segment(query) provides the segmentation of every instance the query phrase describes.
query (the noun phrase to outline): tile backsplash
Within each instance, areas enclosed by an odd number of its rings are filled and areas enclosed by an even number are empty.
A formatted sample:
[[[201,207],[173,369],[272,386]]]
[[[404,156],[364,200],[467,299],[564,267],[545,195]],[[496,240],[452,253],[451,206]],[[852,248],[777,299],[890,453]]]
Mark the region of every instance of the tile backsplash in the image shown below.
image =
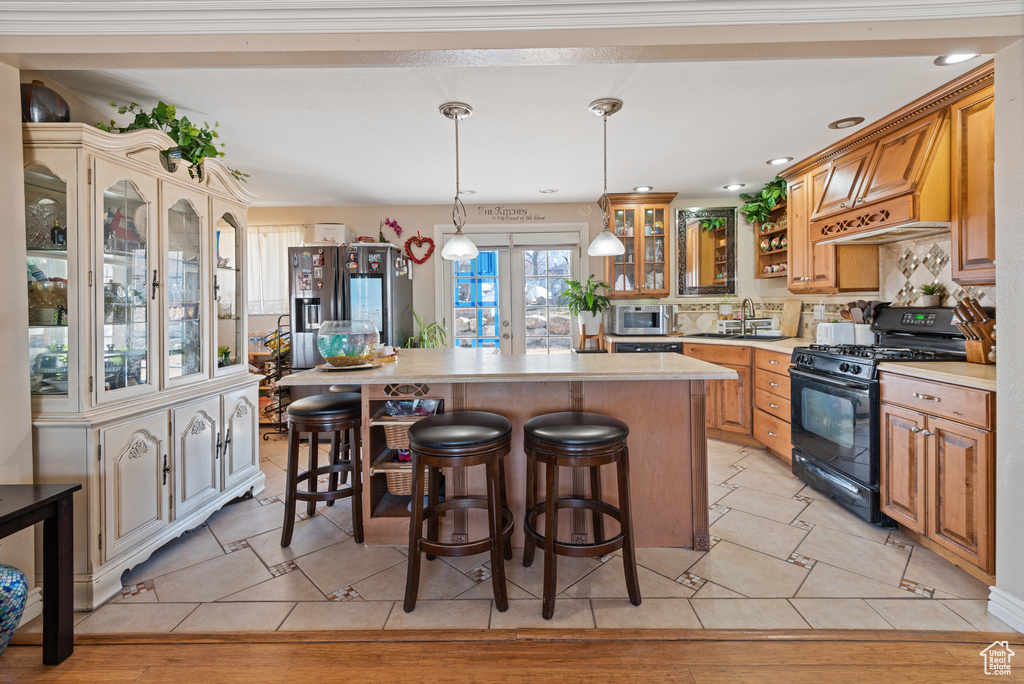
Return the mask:
[[[996,288],[992,286],[962,286],[952,281],[950,256],[951,240],[947,234],[925,238],[881,245],[879,249],[881,290],[881,299],[891,301],[896,305],[911,306],[917,304],[922,294],[920,286],[930,283],[938,283],[942,285],[943,306],[950,306],[963,297],[976,297],[983,306],[996,306]]]

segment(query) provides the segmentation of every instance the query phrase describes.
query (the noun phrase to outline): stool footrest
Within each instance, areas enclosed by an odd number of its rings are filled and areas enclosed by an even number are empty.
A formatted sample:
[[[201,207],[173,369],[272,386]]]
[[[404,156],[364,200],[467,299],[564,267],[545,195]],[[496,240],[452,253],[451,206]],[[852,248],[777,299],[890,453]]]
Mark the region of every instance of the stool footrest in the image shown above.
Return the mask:
[[[304,490],[296,490],[294,496],[297,501],[306,501],[327,502],[349,497],[353,495],[354,491],[350,485],[340,485],[338,490],[332,491],[322,491],[312,492]]]
[[[330,464],[319,467],[313,470],[306,471],[298,475],[295,479],[295,483],[298,484],[318,477],[322,475],[353,472],[355,465],[352,461],[344,460],[334,464]]]
[[[622,548],[624,540],[624,535],[621,531],[614,536],[599,543],[575,543],[555,541],[554,545],[555,553],[559,555],[574,557],[593,557],[606,554]],[[621,523],[621,515],[619,509],[607,503],[591,499],[585,499],[567,497],[556,500],[556,508],[561,509],[565,508],[595,510],[616,520]],[[546,501],[542,501],[526,512],[524,523],[524,532],[534,540],[542,549],[545,545],[545,536],[536,530],[535,523],[536,519],[546,513]]]

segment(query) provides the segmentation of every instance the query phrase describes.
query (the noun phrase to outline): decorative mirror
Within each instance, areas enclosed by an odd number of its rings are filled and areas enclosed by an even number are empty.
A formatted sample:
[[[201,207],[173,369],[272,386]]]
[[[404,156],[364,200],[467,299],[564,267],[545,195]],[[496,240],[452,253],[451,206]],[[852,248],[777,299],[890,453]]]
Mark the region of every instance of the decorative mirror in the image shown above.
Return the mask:
[[[734,294],[736,276],[735,207],[721,208],[679,209],[677,214],[678,246],[678,295]]]

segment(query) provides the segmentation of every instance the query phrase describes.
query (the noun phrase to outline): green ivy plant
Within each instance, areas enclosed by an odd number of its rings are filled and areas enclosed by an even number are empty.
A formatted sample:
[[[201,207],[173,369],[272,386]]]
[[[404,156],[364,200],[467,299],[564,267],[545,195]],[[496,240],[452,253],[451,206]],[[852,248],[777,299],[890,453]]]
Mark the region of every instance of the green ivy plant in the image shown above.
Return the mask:
[[[719,218],[703,219],[700,222],[701,231],[712,231],[726,226],[728,220],[724,217],[717,217]]]
[[[408,338],[405,348],[440,348],[448,346],[448,338],[449,330],[442,322],[433,322],[428,325],[424,325],[423,319],[414,311],[412,312],[417,328],[416,334]]]
[[[604,281],[595,280],[595,274],[590,274],[587,281],[583,282],[570,278],[564,280],[567,287],[560,295],[560,302],[566,306],[572,315],[578,315],[584,311],[594,314],[600,313],[610,308],[610,300],[605,296],[597,293],[597,288],[611,289]]]
[[[740,193],[739,197],[746,202],[739,210],[749,223],[763,223],[768,221],[771,210],[787,200],[787,185],[785,180],[776,175],[775,179],[766,183],[760,193],[753,194],[749,193]]]
[[[126,127],[117,126],[113,119],[108,124],[96,123],[97,127],[104,131],[121,133],[143,129],[152,129],[164,132],[175,141],[176,146],[160,153],[169,159],[180,153],[180,158],[189,164],[189,173],[192,178],[202,179],[201,163],[208,157],[213,158],[223,157],[225,153],[218,147],[224,147],[223,143],[217,144],[219,122],[215,122],[211,129],[205,120],[202,127],[195,126],[187,117],[177,118],[175,106],[160,101],[155,108],[148,112],[144,111],[141,106],[133,102],[127,105],[120,105],[115,102],[109,103],[121,114],[131,113],[136,117]],[[245,182],[249,175],[229,168],[230,174],[241,182]]]

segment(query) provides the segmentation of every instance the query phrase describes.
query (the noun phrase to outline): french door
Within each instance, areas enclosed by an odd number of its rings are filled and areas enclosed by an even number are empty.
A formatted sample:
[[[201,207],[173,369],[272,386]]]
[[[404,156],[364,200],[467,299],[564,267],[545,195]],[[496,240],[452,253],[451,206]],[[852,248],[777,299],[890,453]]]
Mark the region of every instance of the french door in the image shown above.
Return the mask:
[[[531,354],[570,353],[577,332],[570,313],[560,302],[560,295],[566,288],[565,280],[578,270],[579,250],[577,245],[525,245],[483,247],[476,258],[446,264],[444,305],[452,332],[453,346],[498,348],[502,353]]]

